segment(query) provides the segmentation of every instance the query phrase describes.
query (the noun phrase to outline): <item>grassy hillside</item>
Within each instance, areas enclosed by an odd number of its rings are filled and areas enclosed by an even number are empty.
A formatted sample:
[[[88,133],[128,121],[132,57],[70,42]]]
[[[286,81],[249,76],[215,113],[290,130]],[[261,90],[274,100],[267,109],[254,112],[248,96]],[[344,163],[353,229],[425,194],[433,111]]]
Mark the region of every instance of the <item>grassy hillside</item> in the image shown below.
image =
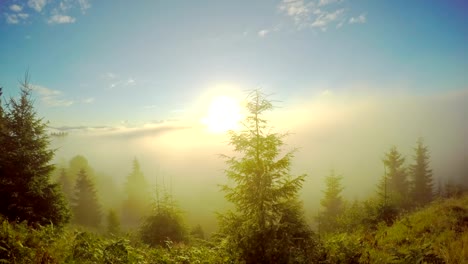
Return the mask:
[[[468,263],[468,195],[462,197],[436,201],[427,207],[410,214],[402,216],[391,226],[380,224],[374,232],[367,229],[358,229],[354,232],[333,234],[322,238],[321,245],[317,250],[321,252],[318,263]],[[192,239],[190,246],[184,245],[176,245],[168,241],[165,247],[159,248],[152,248],[142,243],[136,238],[129,236],[112,238],[87,232],[71,229],[59,230],[51,226],[34,229],[29,228],[25,223],[10,223],[5,220],[1,219],[0,240],[0,263],[224,263],[230,260],[222,244]]]
[[[424,208],[401,217],[391,226],[380,224],[375,231],[366,231],[358,230],[351,233],[341,233],[331,235],[323,239],[326,263],[447,263],[468,263],[468,195],[462,197],[436,201]]]

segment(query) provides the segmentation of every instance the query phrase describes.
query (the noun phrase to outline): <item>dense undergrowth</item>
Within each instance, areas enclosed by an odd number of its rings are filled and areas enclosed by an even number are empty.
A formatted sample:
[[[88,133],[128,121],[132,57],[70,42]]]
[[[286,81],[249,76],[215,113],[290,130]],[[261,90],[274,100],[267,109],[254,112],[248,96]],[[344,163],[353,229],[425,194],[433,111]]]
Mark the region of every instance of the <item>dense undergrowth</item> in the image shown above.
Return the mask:
[[[399,217],[390,227],[381,222],[374,231],[362,227],[351,233],[337,233],[328,235],[322,239],[327,263],[461,263],[468,263],[468,195],[463,197],[435,201],[425,208]]]
[[[468,194],[463,197],[438,200],[426,207],[413,213],[403,215],[389,227],[382,223],[373,230],[362,226],[352,232],[332,233],[323,236],[315,249],[317,258],[313,263],[467,263],[468,257]],[[36,228],[32,228],[25,223],[12,223],[2,218],[0,233],[0,263],[234,263],[222,241],[217,240],[207,241],[193,238],[185,244],[177,244],[167,240],[164,246],[151,247],[143,243],[136,237],[131,235],[113,237],[70,228],[57,228],[52,225]]]

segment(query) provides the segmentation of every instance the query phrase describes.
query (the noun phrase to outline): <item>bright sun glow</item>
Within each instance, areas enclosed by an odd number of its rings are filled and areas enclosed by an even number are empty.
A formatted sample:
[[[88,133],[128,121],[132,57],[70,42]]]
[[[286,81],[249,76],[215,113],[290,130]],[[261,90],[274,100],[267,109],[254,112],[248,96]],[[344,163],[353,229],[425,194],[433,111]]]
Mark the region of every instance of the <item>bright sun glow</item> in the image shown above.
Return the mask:
[[[241,118],[241,108],[238,101],[232,97],[226,96],[218,96],[213,98],[211,102],[206,116],[202,119],[202,123],[206,125],[209,131],[213,133],[222,133],[227,131],[236,129]]]

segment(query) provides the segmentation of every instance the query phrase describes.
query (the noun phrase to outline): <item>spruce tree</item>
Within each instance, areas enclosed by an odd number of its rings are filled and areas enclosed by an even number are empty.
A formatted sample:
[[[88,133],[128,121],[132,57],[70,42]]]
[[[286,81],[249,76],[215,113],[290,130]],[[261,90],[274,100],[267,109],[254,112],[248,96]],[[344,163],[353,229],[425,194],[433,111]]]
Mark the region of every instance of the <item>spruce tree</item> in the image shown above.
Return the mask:
[[[1,106],[3,102],[0,97],[0,213],[10,220],[27,221],[31,224],[47,224],[62,225],[68,222],[70,217],[69,209],[58,185],[50,182],[50,175],[55,166],[50,163],[55,152],[49,149],[49,138],[46,132],[46,124],[42,119],[37,117],[31,97],[31,89],[27,73],[21,85],[21,93],[19,99],[9,98],[6,109]]]
[[[369,207],[368,208],[370,213],[369,215],[368,224],[372,226],[377,224],[382,221],[383,221],[389,225],[393,223],[397,216],[398,212],[396,201],[391,194],[390,186],[389,188],[390,179],[387,172],[387,167],[384,159],[384,174],[382,178],[377,187],[377,191],[378,199],[375,204],[371,202],[368,203]]]
[[[389,198],[399,206],[407,205],[409,190],[409,186],[406,169],[404,166],[405,158],[400,154],[395,146],[390,149],[390,151],[385,154],[385,158],[383,161],[386,168],[386,176],[388,180],[387,183],[388,183],[387,187]]]
[[[344,203],[343,199],[341,195],[343,188],[341,184],[342,177],[338,175],[332,170],[330,174],[325,179],[326,185],[326,189],[324,192],[325,196],[323,198],[320,202],[324,210],[320,213],[319,218],[319,230],[326,232],[334,231],[337,227],[337,223],[338,217],[343,211]]]
[[[169,246],[169,243],[175,242],[177,243],[186,242],[188,238],[188,233],[186,228],[180,211],[171,194],[167,192],[166,188],[163,186],[161,191],[158,186],[156,186],[156,197],[152,213],[144,217],[140,230],[140,238],[146,243],[152,246]]]
[[[83,169],[79,171],[75,187],[75,195],[73,203],[73,210],[74,222],[77,224],[88,227],[99,227],[101,222],[101,209],[97,197],[94,184],[87,174],[85,170]]]
[[[425,146],[422,139],[419,139],[416,146],[415,151],[415,162],[410,166],[410,170],[413,182],[412,195],[413,200],[416,204],[420,205],[424,205],[428,203],[432,200],[433,196],[433,186],[432,171],[429,167],[429,152],[427,146]]]
[[[225,158],[228,168],[224,171],[233,184],[222,186],[226,199],[235,205],[235,210],[220,216],[220,232],[226,241],[228,250],[241,261],[248,263],[285,263],[294,258],[293,248],[305,253],[305,245],[309,243],[311,232],[305,222],[301,204],[298,200],[298,193],[302,186],[305,175],[295,177],[290,174],[290,167],[294,152],[288,152],[282,157],[283,139],[287,134],[272,133],[265,119],[261,118],[265,112],[272,109],[272,105],[260,91],[254,91],[249,97],[247,105],[248,115],[243,123],[244,129],[238,132],[234,131],[229,132],[230,139],[229,143],[240,156],[221,156]]]
[[[125,184],[125,191],[127,198],[123,203],[122,213],[124,225],[127,227],[135,227],[139,225],[142,219],[148,212],[150,207],[150,203],[149,186],[140,167],[139,161],[135,158],[133,162],[132,172],[128,175],[127,180]]]

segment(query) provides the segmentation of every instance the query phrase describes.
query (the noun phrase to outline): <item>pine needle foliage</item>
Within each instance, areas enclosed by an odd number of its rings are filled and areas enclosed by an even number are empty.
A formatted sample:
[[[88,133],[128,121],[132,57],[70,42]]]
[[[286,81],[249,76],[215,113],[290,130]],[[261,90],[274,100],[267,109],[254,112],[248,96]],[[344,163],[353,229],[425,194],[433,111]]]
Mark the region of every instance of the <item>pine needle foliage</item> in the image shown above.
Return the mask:
[[[101,207],[98,201],[94,183],[83,168],[78,174],[78,176],[75,187],[75,195],[73,205],[74,222],[78,224],[83,226],[96,228],[100,226],[102,214],[101,213]]]
[[[47,123],[37,116],[31,96],[32,88],[29,82],[29,77],[27,73],[21,84],[21,92],[19,98],[10,98],[7,102],[5,109],[2,105],[3,101],[0,101],[0,213],[11,220],[27,221],[31,224],[48,225],[46,224],[62,225],[68,222],[70,217],[69,209],[58,184],[51,183],[50,176],[55,166],[50,163],[55,152],[49,148],[49,138],[46,131]]]
[[[405,165],[405,159],[394,145],[386,154],[383,161],[385,168],[386,175],[384,175],[384,179],[386,186],[386,192],[389,198],[389,202],[397,206],[404,208],[408,206],[410,201],[409,193],[409,189],[408,174]],[[383,181],[380,187],[382,187],[384,182]]]
[[[123,203],[122,210],[123,225],[126,227],[135,228],[140,224],[143,217],[148,214],[150,207],[150,195],[149,186],[147,181],[141,169],[140,164],[135,157],[132,164],[132,171],[127,177],[125,185],[125,190],[126,198]]]
[[[296,250],[305,250],[305,244],[309,245],[310,231],[304,220],[302,206],[297,197],[306,175],[294,177],[290,174],[291,160],[295,151],[291,151],[281,156],[284,139],[287,134],[273,133],[262,115],[267,111],[272,110],[273,106],[263,93],[257,90],[248,95],[247,110],[248,114],[243,123],[243,130],[238,132],[234,131],[229,132],[230,139],[229,143],[239,155],[230,157],[225,155],[221,155],[226,161],[228,168],[224,171],[233,184],[222,186],[226,199],[235,205],[235,211],[220,216],[221,233],[223,233],[229,246],[241,261],[248,263],[286,263],[295,257],[290,253]]]
[[[416,146],[415,151],[415,157],[414,163],[410,167],[410,171],[412,178],[413,182],[412,197],[414,201],[417,205],[424,205],[430,202],[433,198],[433,186],[432,171],[429,166],[429,151],[427,146],[425,146],[423,140],[419,139]]]
[[[344,201],[341,195],[343,188],[341,182],[342,176],[336,174],[334,170],[332,170],[329,175],[325,178],[326,188],[324,192],[324,196],[320,202],[323,208],[323,210],[318,217],[319,223],[319,230],[326,232],[334,231],[338,226],[338,218],[344,209]]]
[[[188,232],[183,220],[181,212],[173,198],[171,193],[168,192],[164,186],[161,191],[157,185],[155,192],[156,197],[155,203],[153,205],[153,210],[151,214],[143,218],[143,222],[140,228],[140,236],[143,242],[154,247],[159,247],[164,246],[168,248],[172,247],[172,243],[184,243],[188,241]]]

